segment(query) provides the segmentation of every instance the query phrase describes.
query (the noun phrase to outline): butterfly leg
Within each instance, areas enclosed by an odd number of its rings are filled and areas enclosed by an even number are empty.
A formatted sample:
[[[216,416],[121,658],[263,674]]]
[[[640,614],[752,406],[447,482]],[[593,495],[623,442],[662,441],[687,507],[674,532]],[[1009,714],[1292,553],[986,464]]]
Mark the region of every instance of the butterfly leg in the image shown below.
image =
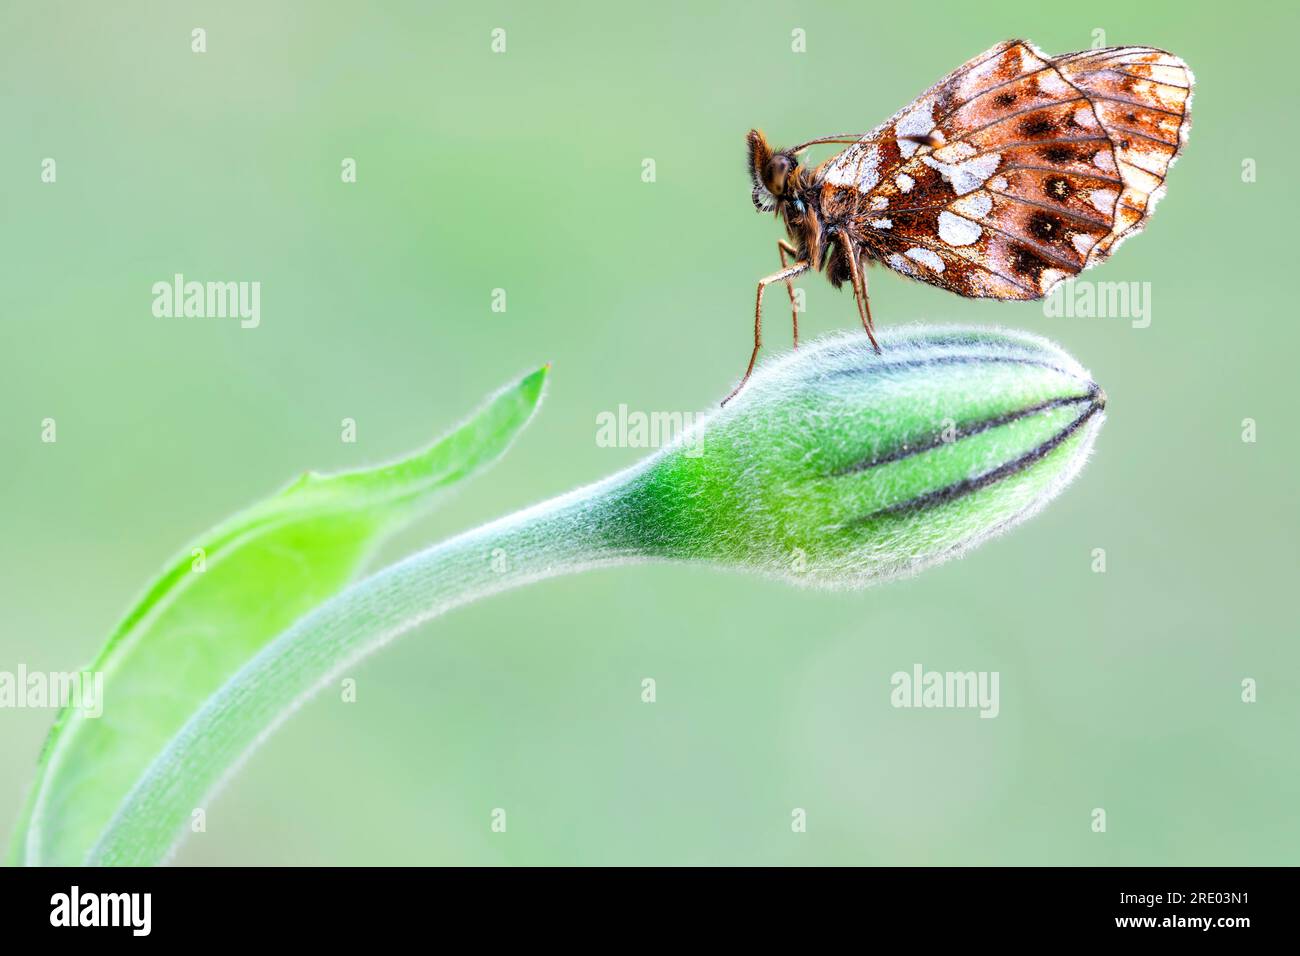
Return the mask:
[[[755,317],[755,345],[745,373],[735,390],[720,403],[724,405],[729,401],[743,388],[752,373],[761,344],[761,313],[763,293],[767,285],[781,281],[788,281],[808,270],[810,264],[806,261],[802,260],[760,280],[757,287]]]
[[[785,284],[790,298],[792,310],[793,340],[793,346],[797,351],[799,340],[798,312],[792,280],[786,280]],[[782,268],[787,268],[786,253],[790,254],[792,260],[797,260],[798,252],[786,239],[778,239],[778,249]]]
[[[878,355],[882,351],[874,336],[874,321],[871,313],[867,288],[867,277],[864,263],[859,263],[859,270],[861,289],[861,299],[862,307],[865,313],[865,327],[871,342]]]
[[[882,352],[873,334],[874,325],[870,311],[863,265],[860,261],[855,246],[850,243],[849,237],[845,235],[842,239],[846,249],[853,250],[847,257],[849,263],[855,298],[863,326],[877,354]]]

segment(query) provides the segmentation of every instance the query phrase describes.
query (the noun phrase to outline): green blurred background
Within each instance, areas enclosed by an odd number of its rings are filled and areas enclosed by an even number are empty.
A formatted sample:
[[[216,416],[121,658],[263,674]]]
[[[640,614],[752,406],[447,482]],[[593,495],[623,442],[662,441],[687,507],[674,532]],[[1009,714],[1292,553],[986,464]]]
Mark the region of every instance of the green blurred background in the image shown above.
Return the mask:
[[[519,371],[553,360],[553,384],[541,414],[503,463],[384,549],[380,562],[635,461],[643,451],[596,447],[599,411],[707,409],[732,386],[748,355],[754,281],[776,268],[776,225],[751,207],[742,136],[754,124],[782,143],[874,125],[956,66],[1005,37],[1026,36],[1055,54],[1106,42],[1162,45],[1189,60],[1199,79],[1191,141],[1149,230],[1087,279],[1152,283],[1152,320],[1045,318],[1041,304],[973,302],[876,270],[871,299],[878,322],[933,320],[1009,325],[1049,335],[1087,364],[1110,395],[1109,418],[1083,477],[1037,519],[961,561],[870,592],[827,595],[689,567],[631,567],[553,581],[477,604],[421,628],[358,668],[358,703],[318,697],[252,757],[178,855],[179,863],[596,863],[1295,864],[1300,846],[1295,582],[1297,567],[1294,257],[1294,14],[1264,4],[1230,17],[1208,4],[939,3],[549,4],[6,3],[1,16],[0,447],[4,448],[0,669],[66,670],[86,664],[136,592],[185,541],[309,467],[336,469],[382,460],[425,443]],[[1001,671],[1001,715],[891,709],[889,676],[918,662],[929,669]],[[262,325],[151,316],[151,284],[173,275],[262,282]],[[52,712],[0,711],[0,827],[16,819]],[[851,296],[810,278],[804,335],[855,326]],[[767,343],[789,346],[788,316],[775,296]],[[508,809],[508,833],[490,832],[491,808]],[[57,159],[57,184],[40,183],[42,158]],[[340,183],[342,158],[358,161],[358,183]],[[39,441],[43,418],[57,419],[57,445]],[[640,702],[641,678],[656,678],[658,702]],[[808,832],[791,833],[791,808],[807,809]],[[340,442],[342,418],[358,421],[358,443]],[[192,28],[206,28],[208,53],[190,52]],[[1107,809],[1108,833],[1090,831],[1092,808]],[[1245,677],[1259,681],[1258,703],[1240,702]],[[1092,549],[1106,548],[1108,572],[1092,573]],[[1258,182],[1242,183],[1242,159],[1257,161]],[[507,290],[507,312],[490,310],[493,288]],[[1257,444],[1240,439],[1246,417],[1258,421]],[[793,29],[806,30],[807,53],[791,52]],[[496,27],[507,30],[504,55],[489,48]]]

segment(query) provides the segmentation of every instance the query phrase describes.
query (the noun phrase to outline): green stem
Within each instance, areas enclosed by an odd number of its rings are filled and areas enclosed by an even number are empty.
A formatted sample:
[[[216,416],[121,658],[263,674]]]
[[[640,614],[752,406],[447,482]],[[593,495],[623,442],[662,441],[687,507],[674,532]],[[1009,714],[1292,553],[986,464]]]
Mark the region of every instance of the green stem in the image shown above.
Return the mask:
[[[598,566],[622,563],[642,556],[629,540],[628,504],[634,469],[495,521],[416,554],[381,571],[305,616],[261,651],[197,711],[128,794],[88,859],[92,865],[151,865],[170,853],[190,814],[296,707],[389,640],[453,608],[523,584]]]

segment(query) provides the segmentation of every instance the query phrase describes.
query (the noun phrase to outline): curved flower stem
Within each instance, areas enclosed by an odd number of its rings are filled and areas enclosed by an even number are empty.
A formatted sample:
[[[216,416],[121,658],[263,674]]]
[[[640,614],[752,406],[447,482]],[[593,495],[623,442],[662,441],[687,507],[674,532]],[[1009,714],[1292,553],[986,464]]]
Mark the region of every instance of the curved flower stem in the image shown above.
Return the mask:
[[[262,650],[196,712],[127,796],[87,860],[92,865],[150,865],[168,857],[192,810],[227,779],[244,759],[303,702],[391,639],[455,607],[527,583],[593,567],[626,562],[640,555],[621,542],[623,490],[631,473],[626,472],[492,522],[427,549],[382,570],[309,613]]]

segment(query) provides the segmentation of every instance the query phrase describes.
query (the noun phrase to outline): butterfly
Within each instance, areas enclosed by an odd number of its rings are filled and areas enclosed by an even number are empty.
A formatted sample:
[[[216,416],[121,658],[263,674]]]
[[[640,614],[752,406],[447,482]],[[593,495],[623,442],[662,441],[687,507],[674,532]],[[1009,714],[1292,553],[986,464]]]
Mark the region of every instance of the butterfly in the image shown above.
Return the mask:
[[[761,304],[766,286],[784,281],[794,310],[794,342],[798,346],[798,312],[792,280],[810,270],[823,271],[835,287],[850,282],[864,329],[878,352],[867,293],[866,265],[878,262],[898,273],[966,296],[1026,301],[1046,296],[1056,284],[1107,258],[1124,239],[1141,231],[1164,191],[1166,174],[1188,135],[1193,77],[1185,62],[1170,53],[1149,47],[1103,48],[1050,57],[1026,40],[1008,40],[969,61],[869,133],[827,136],[775,151],[758,129],[748,133],[748,162],[754,206],[783,218],[788,236],[777,242],[782,269],[758,282],[753,355],[733,398],[750,378],[761,343]],[[808,147],[830,142],[848,147],[814,168],[800,164],[799,154]]]

